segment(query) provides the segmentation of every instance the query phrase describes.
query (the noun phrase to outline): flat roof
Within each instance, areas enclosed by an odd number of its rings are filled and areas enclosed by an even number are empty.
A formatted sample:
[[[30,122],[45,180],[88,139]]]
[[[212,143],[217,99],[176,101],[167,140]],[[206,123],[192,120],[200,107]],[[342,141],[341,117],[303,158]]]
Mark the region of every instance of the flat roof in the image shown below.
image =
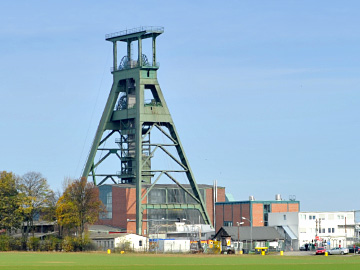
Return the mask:
[[[285,200],[252,200],[247,200],[245,201],[240,201],[222,202],[216,202],[216,204],[241,204],[258,203],[300,203],[299,201]]]
[[[107,186],[115,186],[121,188],[136,188],[136,185],[134,184],[105,184],[98,187]],[[179,188],[179,186],[175,184],[155,184],[155,187],[153,188]],[[203,188],[207,189],[209,188],[213,188],[213,185],[203,184],[197,184],[198,188]],[[148,188],[152,186],[152,184],[141,183],[143,188]],[[187,188],[191,188],[191,185],[189,184],[180,184],[184,187]],[[217,186],[217,188],[223,189],[226,187]]]
[[[155,35],[155,36],[159,35],[164,32],[164,27],[158,26],[143,26],[136,28],[128,29],[121,31],[108,34],[105,35],[105,39],[108,41],[133,41],[138,39],[139,37],[146,38],[150,37]]]

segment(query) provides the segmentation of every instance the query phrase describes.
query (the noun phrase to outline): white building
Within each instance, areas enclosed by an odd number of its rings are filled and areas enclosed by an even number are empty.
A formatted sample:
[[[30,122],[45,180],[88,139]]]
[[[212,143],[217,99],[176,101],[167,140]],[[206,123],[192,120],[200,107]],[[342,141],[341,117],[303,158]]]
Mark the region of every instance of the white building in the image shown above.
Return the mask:
[[[94,242],[99,250],[115,249],[126,250],[124,251],[144,252],[148,251],[149,247],[148,239],[146,237],[134,234],[99,234],[91,236],[92,241]]]
[[[162,239],[157,241],[159,241],[158,251],[160,252],[175,253],[186,253],[190,252],[190,240],[170,239]]]
[[[295,250],[299,249],[299,247],[308,244],[315,243],[329,247],[348,246],[353,245],[357,237],[355,230],[355,211],[344,211],[342,212],[298,212],[270,213],[269,214],[268,226],[277,226],[284,231],[288,240],[288,244]]]

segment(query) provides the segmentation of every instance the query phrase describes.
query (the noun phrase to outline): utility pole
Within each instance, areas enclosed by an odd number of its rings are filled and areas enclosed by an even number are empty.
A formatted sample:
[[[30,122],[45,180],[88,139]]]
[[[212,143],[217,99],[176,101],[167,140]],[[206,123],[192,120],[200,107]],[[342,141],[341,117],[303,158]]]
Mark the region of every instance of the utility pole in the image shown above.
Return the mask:
[[[244,220],[248,220],[250,222],[251,228],[251,234],[250,232],[251,236],[251,241],[250,250],[252,250],[252,246],[253,242],[252,244],[253,240],[252,237],[253,237],[252,233],[253,225],[252,220],[248,219],[244,217],[241,218]]]
[[[238,254],[240,250],[240,225],[244,224],[244,222],[237,222],[238,232]]]

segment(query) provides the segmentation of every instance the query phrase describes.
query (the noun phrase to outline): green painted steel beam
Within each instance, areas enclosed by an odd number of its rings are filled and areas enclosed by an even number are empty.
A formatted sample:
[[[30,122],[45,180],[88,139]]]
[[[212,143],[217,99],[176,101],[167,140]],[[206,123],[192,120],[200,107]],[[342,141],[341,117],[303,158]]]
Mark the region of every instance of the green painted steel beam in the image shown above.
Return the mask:
[[[113,42],[113,84],[97,129],[95,136],[83,173],[82,177],[92,177],[95,185],[97,176],[102,178],[99,185],[109,180],[116,184],[115,177],[133,185],[136,189],[136,234],[142,234],[143,209],[197,209],[202,217],[206,224],[211,224],[206,208],[188,161],[157,79],[157,70],[159,65],[156,61],[156,37],[163,32],[163,28],[143,27],[115,33],[106,36],[106,40]],[[198,203],[192,204],[142,204],[159,179],[164,174],[181,189]],[[151,167],[151,159],[158,154],[159,148],[179,169],[168,169],[162,168],[154,170]],[[120,168],[115,168],[114,171],[120,171],[119,174],[109,173],[97,174],[95,169],[99,168],[111,155],[115,154],[120,161]],[[148,61],[143,55],[142,40],[152,38],[152,54]],[[121,62],[118,67],[118,53],[117,42],[127,42],[127,51],[123,60],[127,63]],[[157,130],[171,143],[152,143],[150,133]],[[182,185],[170,173],[184,173],[191,188],[191,192]],[[119,149],[104,147],[105,142],[118,135],[121,137],[115,141],[119,145]],[[131,41],[138,41],[138,59],[131,59]],[[160,173],[154,183],[147,189],[146,193],[142,195],[142,182],[151,183],[151,178],[158,173]],[[154,98],[150,103],[145,101],[145,89],[150,90]],[[103,151],[108,151],[94,164],[95,155]],[[105,135],[106,130],[110,133]],[[174,155],[175,150],[178,156]]]

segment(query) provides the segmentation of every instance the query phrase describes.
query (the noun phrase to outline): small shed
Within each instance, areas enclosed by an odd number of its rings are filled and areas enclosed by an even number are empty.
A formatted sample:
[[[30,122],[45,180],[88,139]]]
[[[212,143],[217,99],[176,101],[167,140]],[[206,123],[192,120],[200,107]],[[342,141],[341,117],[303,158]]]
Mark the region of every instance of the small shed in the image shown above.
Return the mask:
[[[186,253],[190,252],[190,240],[174,239],[159,239],[158,242],[159,248],[159,252],[172,253]]]
[[[143,252],[147,251],[149,246],[148,239],[149,238],[140,235],[134,234],[124,234],[115,239],[115,248],[119,248],[125,250],[129,250],[137,252]]]
[[[91,235],[91,238],[99,250],[105,250],[109,249],[113,250],[118,249],[126,251],[144,252],[148,250],[148,238],[134,234],[120,233],[112,233],[108,234],[104,233],[98,234],[100,233]]]

